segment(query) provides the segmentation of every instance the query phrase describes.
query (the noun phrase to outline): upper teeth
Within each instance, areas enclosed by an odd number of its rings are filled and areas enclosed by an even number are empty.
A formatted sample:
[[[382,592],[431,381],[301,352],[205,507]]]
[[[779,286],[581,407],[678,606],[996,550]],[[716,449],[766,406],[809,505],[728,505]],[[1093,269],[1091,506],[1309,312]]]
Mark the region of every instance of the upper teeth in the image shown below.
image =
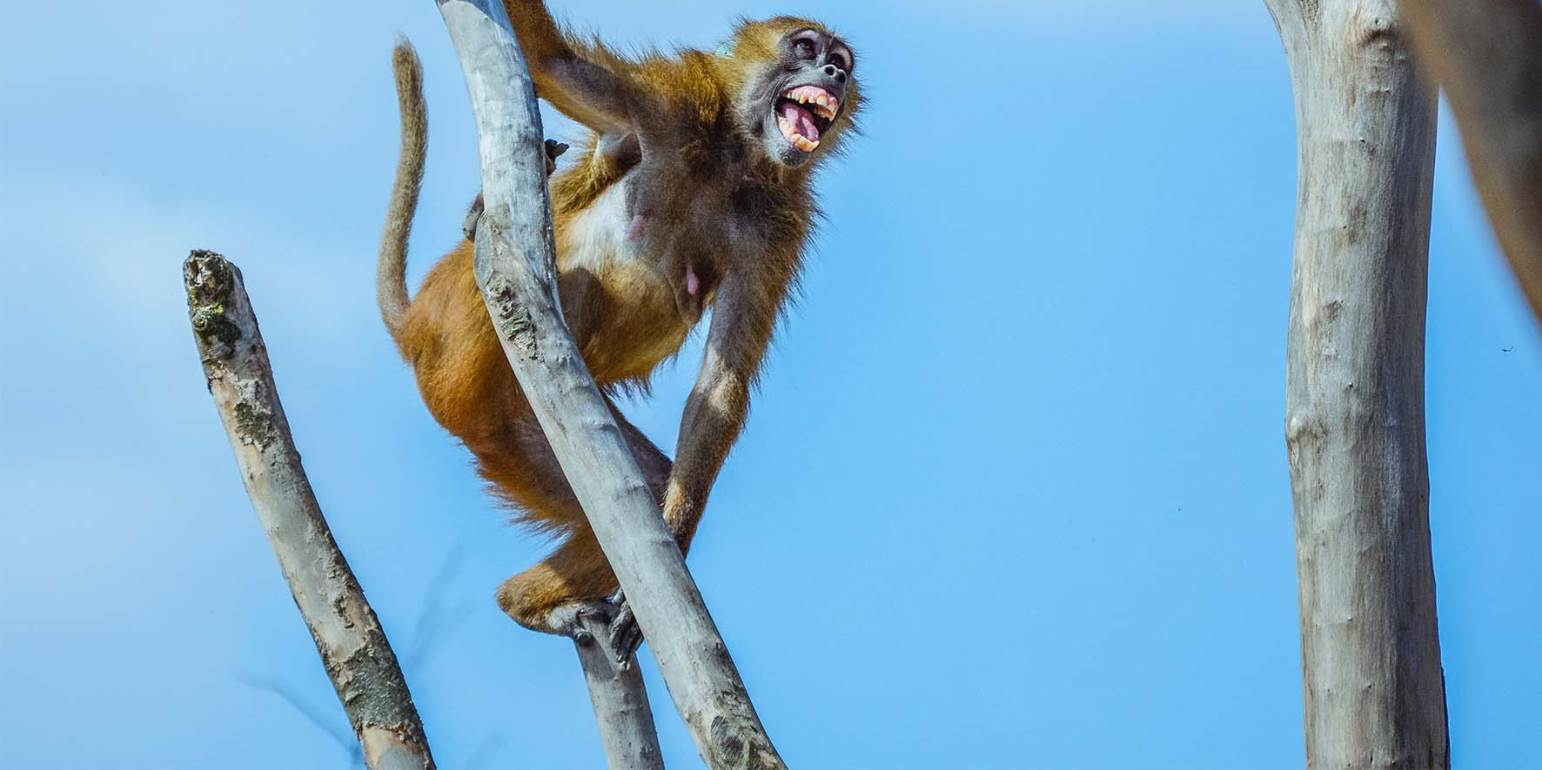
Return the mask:
[[[802,86],[788,92],[785,97],[798,103],[813,105],[815,113],[826,120],[834,120],[840,108],[840,103],[838,99],[823,89],[816,86]]]

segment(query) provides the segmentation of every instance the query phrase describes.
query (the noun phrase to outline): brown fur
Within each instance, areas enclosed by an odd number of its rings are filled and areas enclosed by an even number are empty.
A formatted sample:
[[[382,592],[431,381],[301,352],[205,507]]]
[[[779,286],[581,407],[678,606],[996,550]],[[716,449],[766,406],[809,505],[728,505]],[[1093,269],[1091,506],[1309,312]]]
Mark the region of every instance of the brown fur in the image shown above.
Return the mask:
[[[594,377],[608,391],[645,381],[658,364],[675,354],[708,307],[715,309],[704,362],[682,418],[678,456],[673,463],[616,411],[616,416],[683,549],[687,549],[714,481],[743,424],[752,388],[779,315],[797,275],[816,212],[809,176],[818,159],[831,152],[861,102],[854,80],[842,71],[843,107],[807,163],[791,165],[772,159],[761,113],[765,94],[803,63],[788,61],[788,35],[809,29],[836,40],[817,22],[786,17],[738,26],[731,57],[694,51],[627,59],[602,46],[563,35],[538,0],[505,0],[539,95],[594,131],[578,162],[550,181],[561,300],[567,322]],[[550,558],[503,584],[499,602],[517,622],[540,631],[566,633],[562,609],[603,600],[617,591],[617,583],[503,355],[472,274],[472,242],[464,242],[437,263],[404,313],[393,312],[405,244],[382,247],[382,310],[405,359],[414,366],[422,396],[434,417],[468,446],[494,490],[522,511],[524,520],[563,539]],[[405,179],[416,189],[409,153],[421,150],[422,127],[407,118],[416,101],[415,56],[395,59],[403,94]],[[617,248],[616,218],[624,210],[626,217],[641,216],[640,236]],[[393,213],[407,192],[399,175]],[[695,295],[688,290],[688,273],[700,282]]]

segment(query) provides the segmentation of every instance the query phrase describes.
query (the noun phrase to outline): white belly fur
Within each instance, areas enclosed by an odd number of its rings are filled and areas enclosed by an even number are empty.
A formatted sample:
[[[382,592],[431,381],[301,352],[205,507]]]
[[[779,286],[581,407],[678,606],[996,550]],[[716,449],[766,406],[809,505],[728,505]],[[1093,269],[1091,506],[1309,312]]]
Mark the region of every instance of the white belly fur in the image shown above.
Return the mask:
[[[603,274],[606,264],[613,259],[630,262],[634,260],[626,238],[630,223],[626,210],[624,181],[612,185],[587,208],[569,223],[565,239],[567,248],[560,258],[563,270],[584,268],[596,275]]]
[[[627,240],[632,221],[627,212],[625,185],[618,181],[566,224],[559,243],[558,268],[563,273],[586,271],[602,281],[604,316],[593,320],[590,343],[584,350],[586,361],[597,378],[608,380],[644,377],[663,360],[678,351],[692,324],[681,317],[671,284],[653,263],[639,252],[640,243]]]

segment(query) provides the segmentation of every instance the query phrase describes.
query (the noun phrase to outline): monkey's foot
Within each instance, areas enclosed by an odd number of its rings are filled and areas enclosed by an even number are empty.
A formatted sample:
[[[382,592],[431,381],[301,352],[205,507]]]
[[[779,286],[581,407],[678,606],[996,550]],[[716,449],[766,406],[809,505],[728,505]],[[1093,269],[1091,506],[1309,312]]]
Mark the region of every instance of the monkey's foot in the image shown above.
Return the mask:
[[[612,627],[617,613],[616,607],[609,602],[583,602],[560,606],[549,613],[544,628],[534,628],[536,630],[572,638],[575,642],[585,645],[595,643],[595,637],[586,621],[598,619],[601,625]]]
[[[636,653],[644,639],[642,632],[628,603],[623,592],[619,592],[611,599],[615,614],[610,621],[610,643],[616,655],[616,661],[619,666],[625,667]]]

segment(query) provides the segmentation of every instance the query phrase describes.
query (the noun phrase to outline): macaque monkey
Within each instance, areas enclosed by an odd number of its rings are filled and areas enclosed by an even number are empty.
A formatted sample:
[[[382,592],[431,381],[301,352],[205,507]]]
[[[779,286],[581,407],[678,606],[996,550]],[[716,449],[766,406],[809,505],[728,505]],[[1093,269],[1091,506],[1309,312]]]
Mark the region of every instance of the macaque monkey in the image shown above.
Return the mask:
[[[591,373],[609,398],[629,387],[645,389],[651,372],[676,353],[709,307],[713,311],[701,369],[684,410],[674,461],[611,407],[680,547],[687,551],[718,472],[740,432],[769,341],[794,283],[818,212],[811,179],[820,162],[837,150],[861,104],[851,46],[816,21],[786,17],[742,23],[716,53],[693,50],[631,58],[561,31],[541,0],[505,0],[538,96],[591,131],[576,163],[550,178],[560,299],[564,316]],[[499,604],[520,625],[543,632],[573,636],[580,613],[607,612],[623,659],[641,642],[612,571],[505,358],[472,273],[473,243],[464,241],[432,268],[416,297],[409,300],[404,276],[406,247],[422,173],[427,133],[418,60],[409,45],[401,44],[394,59],[402,110],[403,147],[381,252],[378,295],[384,322],[416,375],[422,397],[435,419],[469,448],[493,491],[521,512],[521,520],[561,540],[550,557],[505,582],[496,593]],[[547,143],[551,159],[566,148]],[[475,208],[466,229],[475,231]]]

